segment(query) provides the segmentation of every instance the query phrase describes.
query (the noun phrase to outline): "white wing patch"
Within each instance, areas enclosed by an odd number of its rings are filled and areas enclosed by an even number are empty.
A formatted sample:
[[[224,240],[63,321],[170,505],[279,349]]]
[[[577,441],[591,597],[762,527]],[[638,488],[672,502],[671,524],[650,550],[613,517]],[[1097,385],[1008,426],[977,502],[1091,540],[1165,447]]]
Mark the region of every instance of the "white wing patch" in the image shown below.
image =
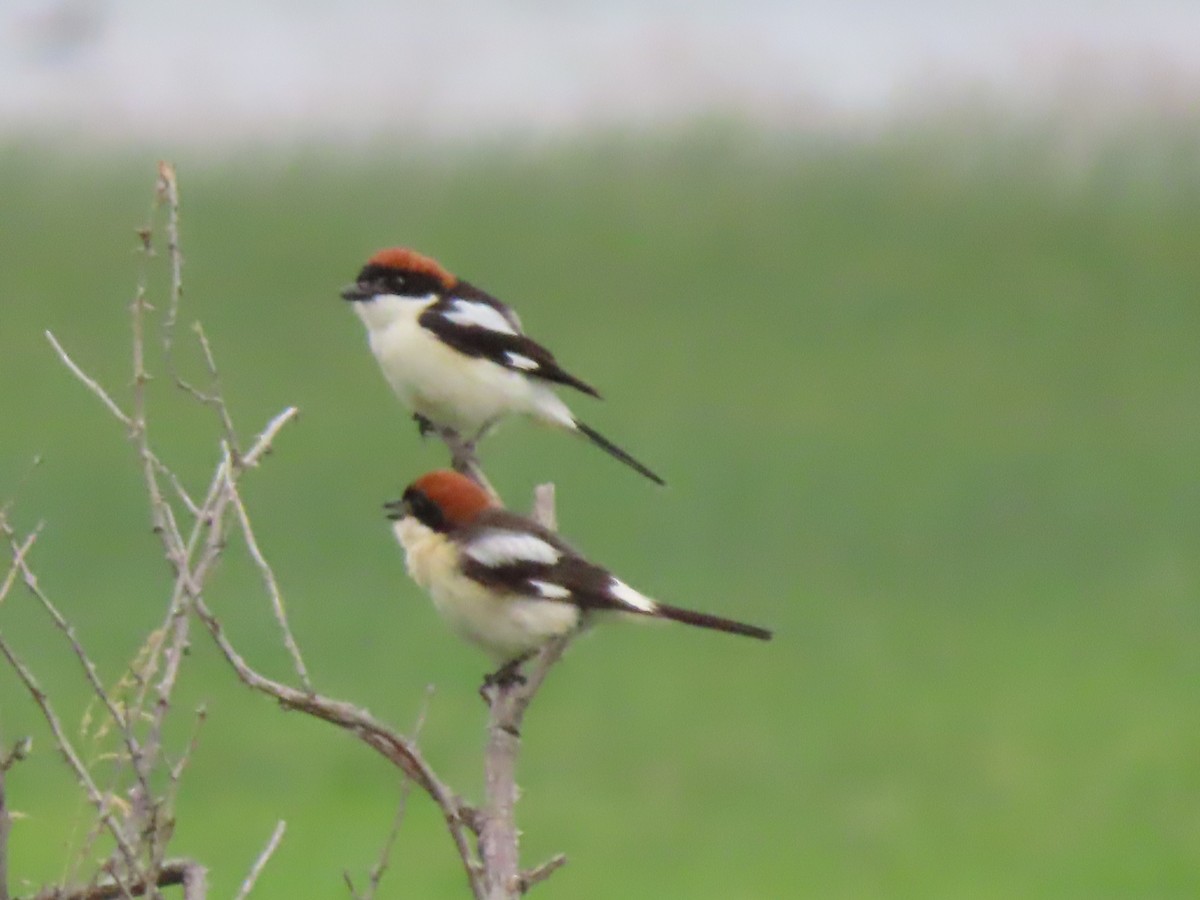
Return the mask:
[[[452,302],[450,310],[444,314],[447,320],[457,325],[479,327],[492,331],[512,335],[518,334],[509,321],[496,309],[488,304],[462,299],[456,299]]]
[[[511,366],[528,371],[533,371],[541,368],[540,363],[524,355],[511,351],[506,351],[505,356]]]
[[[558,549],[546,541],[531,534],[500,530],[494,530],[486,533],[471,543],[464,551],[467,556],[485,566],[496,568],[515,563],[528,562],[540,563],[549,565],[558,561],[562,554]]]
[[[567,588],[561,585],[541,580],[529,580],[530,586],[534,588],[545,598],[558,600],[568,598],[572,592]]]
[[[651,614],[657,610],[658,606],[656,602],[642,594],[615,576],[610,579],[609,591],[612,596],[626,605],[641,612]]]

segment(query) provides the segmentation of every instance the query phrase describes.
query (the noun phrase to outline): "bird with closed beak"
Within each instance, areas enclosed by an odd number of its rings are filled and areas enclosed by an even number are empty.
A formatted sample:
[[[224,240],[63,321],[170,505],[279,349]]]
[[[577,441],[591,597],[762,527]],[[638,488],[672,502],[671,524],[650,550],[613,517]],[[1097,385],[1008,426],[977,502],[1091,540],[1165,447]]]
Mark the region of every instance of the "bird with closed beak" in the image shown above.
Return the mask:
[[[525,335],[518,317],[507,305],[447,271],[433,259],[407,248],[395,247],[376,252],[361,269],[355,282],[340,293],[352,305],[368,331],[368,343],[392,389],[416,417],[423,431],[449,429],[470,448],[503,418],[515,414],[584,438],[649,479],[663,485],[664,480],[632,456],[577,418],[553,388],[568,387],[597,398],[596,389],[563,369],[549,350]]]

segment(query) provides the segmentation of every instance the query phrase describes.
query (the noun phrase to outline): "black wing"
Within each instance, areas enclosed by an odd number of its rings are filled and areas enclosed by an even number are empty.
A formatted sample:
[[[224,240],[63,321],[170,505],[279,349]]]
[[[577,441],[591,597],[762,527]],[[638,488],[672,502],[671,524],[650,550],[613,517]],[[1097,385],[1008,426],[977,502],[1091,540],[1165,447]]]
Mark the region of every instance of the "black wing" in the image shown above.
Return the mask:
[[[488,510],[457,538],[462,549],[463,573],[484,586],[503,591],[573,604],[585,609],[602,609],[638,611],[612,593],[614,578],[607,570],[584,559],[558,536],[524,517],[502,510]]]
[[[581,557],[557,536],[528,519],[503,510],[488,510],[457,538],[462,554],[462,568],[466,576],[489,588],[519,595],[572,604],[586,611],[605,610],[653,616],[705,628],[767,640],[773,636],[770,630],[723,617],[663,604],[643,595],[602,568]]]
[[[418,323],[448,345],[471,357],[484,358],[507,369],[520,372],[547,381],[569,386],[593,396],[600,397],[594,388],[564,370],[548,350],[522,333],[518,318],[505,304],[461,281],[452,293],[439,299],[421,314]]]

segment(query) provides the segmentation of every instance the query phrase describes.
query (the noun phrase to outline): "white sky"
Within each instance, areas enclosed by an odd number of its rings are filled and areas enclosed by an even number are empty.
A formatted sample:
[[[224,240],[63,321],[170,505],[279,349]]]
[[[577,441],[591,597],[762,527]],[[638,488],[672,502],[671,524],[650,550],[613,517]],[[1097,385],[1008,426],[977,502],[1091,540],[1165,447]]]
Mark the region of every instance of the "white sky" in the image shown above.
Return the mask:
[[[400,2],[393,0],[0,0],[0,134],[78,134],[115,142],[319,139],[354,145],[383,136],[417,136],[446,140],[555,134],[600,125],[638,127],[731,111],[778,128],[861,128],[968,102],[986,102],[1036,115],[1062,108],[1085,108],[1092,117],[1117,119],[1150,107],[1157,113],[1192,116],[1200,109],[1200,0],[849,0],[815,3],[774,0],[568,0]]]

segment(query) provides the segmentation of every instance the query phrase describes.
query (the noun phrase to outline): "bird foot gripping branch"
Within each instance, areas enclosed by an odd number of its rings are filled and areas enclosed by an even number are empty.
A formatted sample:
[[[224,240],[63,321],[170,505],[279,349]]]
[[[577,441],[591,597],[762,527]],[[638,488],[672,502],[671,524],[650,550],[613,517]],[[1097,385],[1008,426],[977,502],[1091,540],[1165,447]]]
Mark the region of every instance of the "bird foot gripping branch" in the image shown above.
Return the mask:
[[[485,674],[481,690],[494,687],[502,688],[514,685],[523,685],[528,681],[520,670],[522,665],[530,659],[533,654],[527,653],[505,663],[493,672]]]

